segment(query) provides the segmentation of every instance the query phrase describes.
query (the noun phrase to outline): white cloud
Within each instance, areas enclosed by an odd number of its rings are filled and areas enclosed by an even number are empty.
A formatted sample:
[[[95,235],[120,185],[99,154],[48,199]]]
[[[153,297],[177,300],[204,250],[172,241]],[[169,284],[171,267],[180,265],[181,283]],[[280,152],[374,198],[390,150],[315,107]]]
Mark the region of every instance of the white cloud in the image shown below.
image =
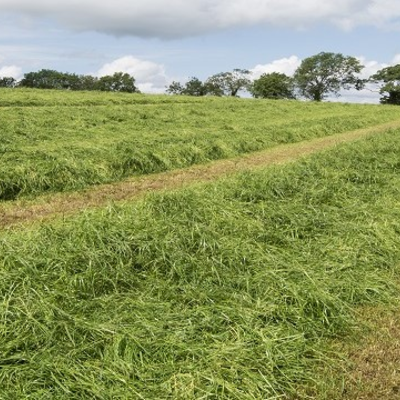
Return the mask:
[[[347,91],[342,91],[342,96],[338,98],[340,102],[341,101],[346,101],[362,103],[379,103],[380,96],[379,92],[380,84],[372,83],[367,83],[364,90],[357,91],[354,89]],[[400,54],[396,54],[390,63],[384,63],[373,60],[367,60],[364,56],[357,57],[358,59],[364,67],[361,74],[361,79],[367,79],[373,75],[380,70],[387,67],[400,63]]]
[[[221,0],[115,0],[111,2],[92,0],[35,0],[0,0],[0,13],[10,12],[34,18],[45,17],[55,18],[71,28],[78,30],[91,30],[118,35],[131,35],[143,37],[177,38],[234,27],[265,24],[298,28],[306,28],[313,24],[329,23],[347,29],[362,25],[369,25],[399,29],[400,5],[399,0]]]
[[[0,78],[7,77],[12,77],[18,80],[22,77],[22,70],[20,67],[12,65],[13,66],[6,66],[0,67]]]
[[[392,65],[395,65],[400,64],[400,54],[396,54],[393,59],[392,61]]]
[[[334,96],[328,98],[328,101],[335,102],[347,102],[352,103],[373,104],[379,104],[380,94],[375,90],[365,89],[358,91],[355,89],[349,89],[351,90],[342,91],[338,97]]]
[[[358,90],[352,89],[341,92],[339,97],[330,97],[329,101],[351,102],[354,103],[365,103],[378,104],[381,96],[379,93],[379,84],[371,83],[366,83],[365,89],[357,91]],[[396,54],[393,58],[390,63],[383,63],[378,61],[372,60],[368,60],[366,57],[362,56],[357,57],[358,59],[364,67],[360,76],[363,79],[367,79],[380,70],[387,67],[400,63],[400,54]]]
[[[359,76],[363,79],[367,79],[381,69],[386,67],[390,65],[389,64],[383,63],[373,60],[368,60],[363,56],[356,57],[364,67],[364,68]]]
[[[387,28],[392,29],[399,29],[400,6],[400,2],[397,0],[372,0],[374,1],[369,1],[365,11],[359,17],[360,21],[364,23]]]
[[[251,69],[252,74],[255,79],[259,78],[262,74],[276,72],[283,73],[289,76],[293,75],[295,71],[300,65],[301,61],[297,56],[293,55],[292,56],[272,61],[273,62],[264,65],[260,64]]]
[[[129,74],[135,78],[137,87],[144,93],[159,93],[164,92],[168,79],[165,72],[164,66],[153,62],[140,59],[130,56],[125,56],[115,60],[102,66],[96,74],[97,76],[112,75],[116,72],[123,72]]]

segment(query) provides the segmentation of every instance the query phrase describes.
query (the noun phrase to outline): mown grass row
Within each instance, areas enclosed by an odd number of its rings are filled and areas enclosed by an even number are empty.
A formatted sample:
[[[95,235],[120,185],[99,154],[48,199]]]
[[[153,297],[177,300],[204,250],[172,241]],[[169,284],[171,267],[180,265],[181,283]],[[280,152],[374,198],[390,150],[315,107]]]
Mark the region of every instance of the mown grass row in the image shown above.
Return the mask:
[[[0,88],[1,97],[0,100],[0,108],[15,107],[56,107],[99,106],[131,105],[140,104],[154,104],[154,100],[158,103],[169,103],[173,102],[184,103],[195,103],[202,100],[196,97],[181,96],[173,98],[169,96],[150,96],[142,94],[118,93],[106,93],[99,91],[91,91],[87,92],[83,91],[78,92],[62,90],[42,90],[26,88],[16,88],[12,90]]]
[[[284,143],[290,143],[375,125],[399,118],[397,108],[371,105],[317,104],[292,101],[275,102],[262,100],[214,98],[196,99],[178,96],[154,96],[93,93],[77,93],[16,90],[0,91],[0,118],[1,130],[0,153],[0,201],[11,200],[25,196],[34,196],[44,192],[78,190],[92,185],[117,181],[134,174],[146,174],[174,169],[269,148]]]
[[[400,134],[398,130],[366,141],[354,143],[291,165],[241,174],[225,180],[180,191],[152,195],[143,201],[86,213],[75,218],[24,230],[2,232],[0,237],[0,394],[7,399],[219,399],[260,399],[297,398],[297,386],[316,386],[314,371],[317,364],[331,362],[325,351],[327,340],[344,336],[353,327],[352,311],[355,306],[387,301],[398,294],[400,211]]]

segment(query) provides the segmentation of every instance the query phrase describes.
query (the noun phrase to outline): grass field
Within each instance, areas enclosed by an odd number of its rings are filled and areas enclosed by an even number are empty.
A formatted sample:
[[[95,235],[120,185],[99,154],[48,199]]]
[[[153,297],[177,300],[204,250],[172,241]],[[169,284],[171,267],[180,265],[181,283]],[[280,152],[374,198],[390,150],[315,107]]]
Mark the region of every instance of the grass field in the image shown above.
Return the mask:
[[[141,201],[94,211],[37,227],[0,232],[0,286],[2,302],[0,308],[0,397],[7,399],[240,399],[299,399],[299,387],[315,391],[324,383],[316,380],[315,369],[333,362],[327,350],[330,340],[339,340],[351,332],[355,322],[353,315],[355,307],[391,302],[398,294],[398,277],[400,261],[400,130],[393,130],[385,134],[338,148],[290,165],[243,173],[227,179],[178,191],[152,195]],[[255,115],[275,107],[277,121],[272,126],[301,134],[322,135],[317,129],[329,121],[346,130],[349,124],[366,125],[395,117],[394,109],[365,106],[301,104],[290,123],[292,103],[247,102],[224,100],[209,109],[222,110],[219,123],[237,126],[252,109]],[[171,113],[174,106],[172,99],[162,98],[172,103],[145,111],[151,115]],[[32,119],[49,108],[4,109],[10,114],[32,112]],[[267,131],[268,120],[260,119],[246,134]],[[205,114],[200,130],[202,136],[212,127]],[[181,133],[190,130],[185,119],[176,129]],[[95,121],[101,114],[96,105],[91,116]],[[224,108],[239,105],[231,114]],[[208,104],[199,102],[197,112]],[[129,111],[136,114],[138,104]]]
[[[177,96],[157,96],[93,93],[78,93],[62,91],[14,90],[0,90],[0,120],[1,130],[0,153],[0,202],[28,196],[33,197],[44,192],[51,192],[77,190],[100,183],[115,182],[132,175],[165,171],[270,148],[279,144],[295,142],[371,126],[400,118],[397,107],[386,106],[337,104],[282,101],[218,98],[200,98]]]

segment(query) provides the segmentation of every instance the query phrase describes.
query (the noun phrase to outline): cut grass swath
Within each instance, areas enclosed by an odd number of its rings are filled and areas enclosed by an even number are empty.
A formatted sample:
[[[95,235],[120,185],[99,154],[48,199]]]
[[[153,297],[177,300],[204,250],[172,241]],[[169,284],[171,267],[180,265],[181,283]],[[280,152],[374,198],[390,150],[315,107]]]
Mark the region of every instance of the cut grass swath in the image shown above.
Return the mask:
[[[314,365],[332,362],[326,352],[327,340],[344,336],[353,325],[352,310],[354,306],[388,301],[399,292],[395,282],[400,256],[399,240],[399,131],[394,131],[379,137],[340,148],[292,165],[244,174],[219,182],[181,191],[151,196],[144,201],[87,213],[75,218],[29,230],[2,232],[0,239],[0,286],[2,302],[0,308],[0,393],[7,399],[31,398],[36,399],[263,399],[296,398],[298,385],[315,385]]]
[[[376,125],[398,119],[397,107],[372,105],[338,104],[319,104],[291,101],[273,101],[249,99],[206,98],[202,99],[177,96],[154,96],[96,93],[80,93],[32,90],[2,90],[0,104],[1,141],[0,146],[0,202],[50,192],[78,190],[96,184],[118,181],[129,176],[165,171],[270,148],[279,144],[290,143]]]

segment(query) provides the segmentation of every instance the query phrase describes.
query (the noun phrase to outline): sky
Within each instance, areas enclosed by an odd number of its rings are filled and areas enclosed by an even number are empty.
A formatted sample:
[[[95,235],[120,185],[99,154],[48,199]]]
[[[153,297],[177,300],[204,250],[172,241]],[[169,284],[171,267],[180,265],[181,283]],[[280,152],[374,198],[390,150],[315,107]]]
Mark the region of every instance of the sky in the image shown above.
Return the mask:
[[[265,73],[277,71],[291,75],[304,58],[323,52],[332,52],[357,57],[365,67],[361,76],[366,78],[382,68],[400,63],[400,0],[112,0],[34,0],[0,0],[0,77],[11,76],[20,80],[24,73],[46,69],[97,76],[108,75],[118,72],[126,72],[133,76],[140,90],[146,93],[162,93],[173,80],[183,82],[194,76],[204,80],[211,75],[239,68],[251,70],[254,79]],[[358,92],[353,90],[343,92],[338,101],[369,103],[379,102],[379,96],[375,87]]]

